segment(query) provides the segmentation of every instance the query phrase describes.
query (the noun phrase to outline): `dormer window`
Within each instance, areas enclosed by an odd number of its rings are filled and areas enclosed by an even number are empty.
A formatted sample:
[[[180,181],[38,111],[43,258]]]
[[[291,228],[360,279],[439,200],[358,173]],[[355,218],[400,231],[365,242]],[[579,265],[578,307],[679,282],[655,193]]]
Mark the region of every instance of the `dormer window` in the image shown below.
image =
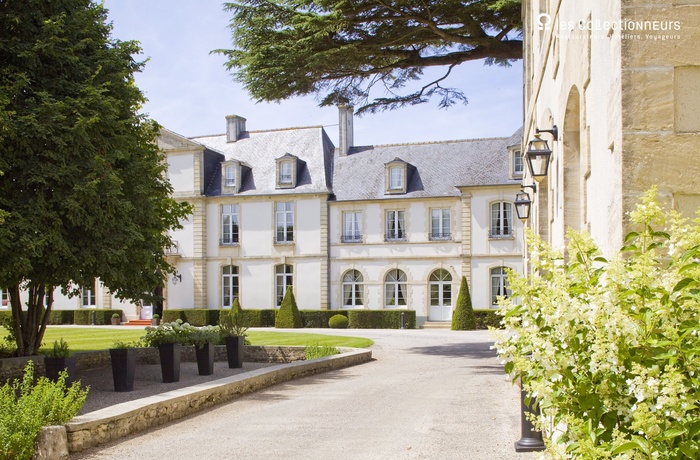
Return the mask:
[[[385,193],[390,194],[402,194],[407,192],[407,179],[409,168],[408,163],[398,158],[397,158],[392,161],[385,164]]]
[[[221,185],[223,194],[232,194],[236,193],[240,190],[241,178],[241,163],[237,161],[227,161],[222,164],[222,180]]]
[[[522,178],[524,169],[524,164],[522,152],[519,148],[517,149],[511,150],[511,174],[513,178]]]
[[[277,167],[276,176],[277,178],[276,183],[277,188],[294,188],[297,184],[297,179],[300,166],[303,162],[297,157],[288,153],[282,157],[277,159]]]

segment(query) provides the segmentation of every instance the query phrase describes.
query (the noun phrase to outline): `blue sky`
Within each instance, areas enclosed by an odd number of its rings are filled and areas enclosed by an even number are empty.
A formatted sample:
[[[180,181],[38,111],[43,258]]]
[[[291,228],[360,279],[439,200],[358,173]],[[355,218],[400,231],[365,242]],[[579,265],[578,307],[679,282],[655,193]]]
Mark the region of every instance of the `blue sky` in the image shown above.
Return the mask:
[[[213,49],[230,47],[229,14],[224,12],[221,0],[103,0],[114,26],[113,36],[123,40],[138,40],[143,48],[142,59],[149,58],[144,71],[136,77],[136,83],[149,99],[143,110],[166,128],[185,136],[192,136],[223,133],[225,129],[225,115],[234,114],[247,118],[247,129],[254,130],[316,125],[323,125],[333,141],[337,145],[337,109],[330,107],[319,108],[314,97],[297,98],[278,103],[254,103],[240,85],[234,82],[223,66],[224,56],[208,54]],[[355,118],[355,145],[369,145],[447,140],[511,135],[522,123],[522,70],[520,62],[510,68],[484,66],[481,61],[460,65],[446,83],[450,86],[463,88],[470,104],[454,106],[446,110],[438,110],[436,101],[414,107]]]

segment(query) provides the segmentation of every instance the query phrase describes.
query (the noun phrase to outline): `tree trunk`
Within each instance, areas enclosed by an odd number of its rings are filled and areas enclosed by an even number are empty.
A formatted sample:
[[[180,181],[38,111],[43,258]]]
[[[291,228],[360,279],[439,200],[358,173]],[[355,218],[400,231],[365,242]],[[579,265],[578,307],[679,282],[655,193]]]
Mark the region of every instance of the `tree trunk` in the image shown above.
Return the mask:
[[[17,346],[17,356],[31,356],[37,354],[42,342],[53,302],[53,287],[30,282],[26,290],[29,296],[26,306],[27,310],[23,312],[19,284],[15,285],[9,290],[12,313],[12,325],[13,333]],[[44,300],[47,296],[47,307],[44,309]]]

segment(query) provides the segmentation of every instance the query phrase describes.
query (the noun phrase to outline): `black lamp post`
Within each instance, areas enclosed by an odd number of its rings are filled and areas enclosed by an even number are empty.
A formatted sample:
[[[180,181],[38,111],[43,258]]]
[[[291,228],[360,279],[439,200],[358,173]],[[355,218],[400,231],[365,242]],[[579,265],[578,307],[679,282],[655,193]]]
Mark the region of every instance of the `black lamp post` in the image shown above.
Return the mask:
[[[552,152],[546,140],[541,139],[539,133],[535,135],[535,139],[530,140],[526,153],[526,157],[531,176],[536,180],[547,175],[550,160]]]

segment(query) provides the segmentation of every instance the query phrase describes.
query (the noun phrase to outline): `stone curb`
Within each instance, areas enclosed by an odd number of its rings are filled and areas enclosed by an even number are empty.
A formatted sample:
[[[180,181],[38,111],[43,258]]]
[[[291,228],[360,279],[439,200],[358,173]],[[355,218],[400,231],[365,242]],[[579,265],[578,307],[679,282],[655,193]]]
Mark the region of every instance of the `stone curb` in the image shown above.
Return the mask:
[[[67,436],[53,436],[54,443],[67,442],[67,450],[60,446],[54,446],[49,450],[77,452],[130,435],[147,430],[252,392],[294,379],[369,362],[372,358],[371,350],[339,347],[340,354],[309,361],[301,361],[273,366],[140,399],[119,404],[76,417],[63,427]],[[37,445],[37,452],[45,450],[43,446]],[[45,427],[51,429],[55,431],[55,427]]]

